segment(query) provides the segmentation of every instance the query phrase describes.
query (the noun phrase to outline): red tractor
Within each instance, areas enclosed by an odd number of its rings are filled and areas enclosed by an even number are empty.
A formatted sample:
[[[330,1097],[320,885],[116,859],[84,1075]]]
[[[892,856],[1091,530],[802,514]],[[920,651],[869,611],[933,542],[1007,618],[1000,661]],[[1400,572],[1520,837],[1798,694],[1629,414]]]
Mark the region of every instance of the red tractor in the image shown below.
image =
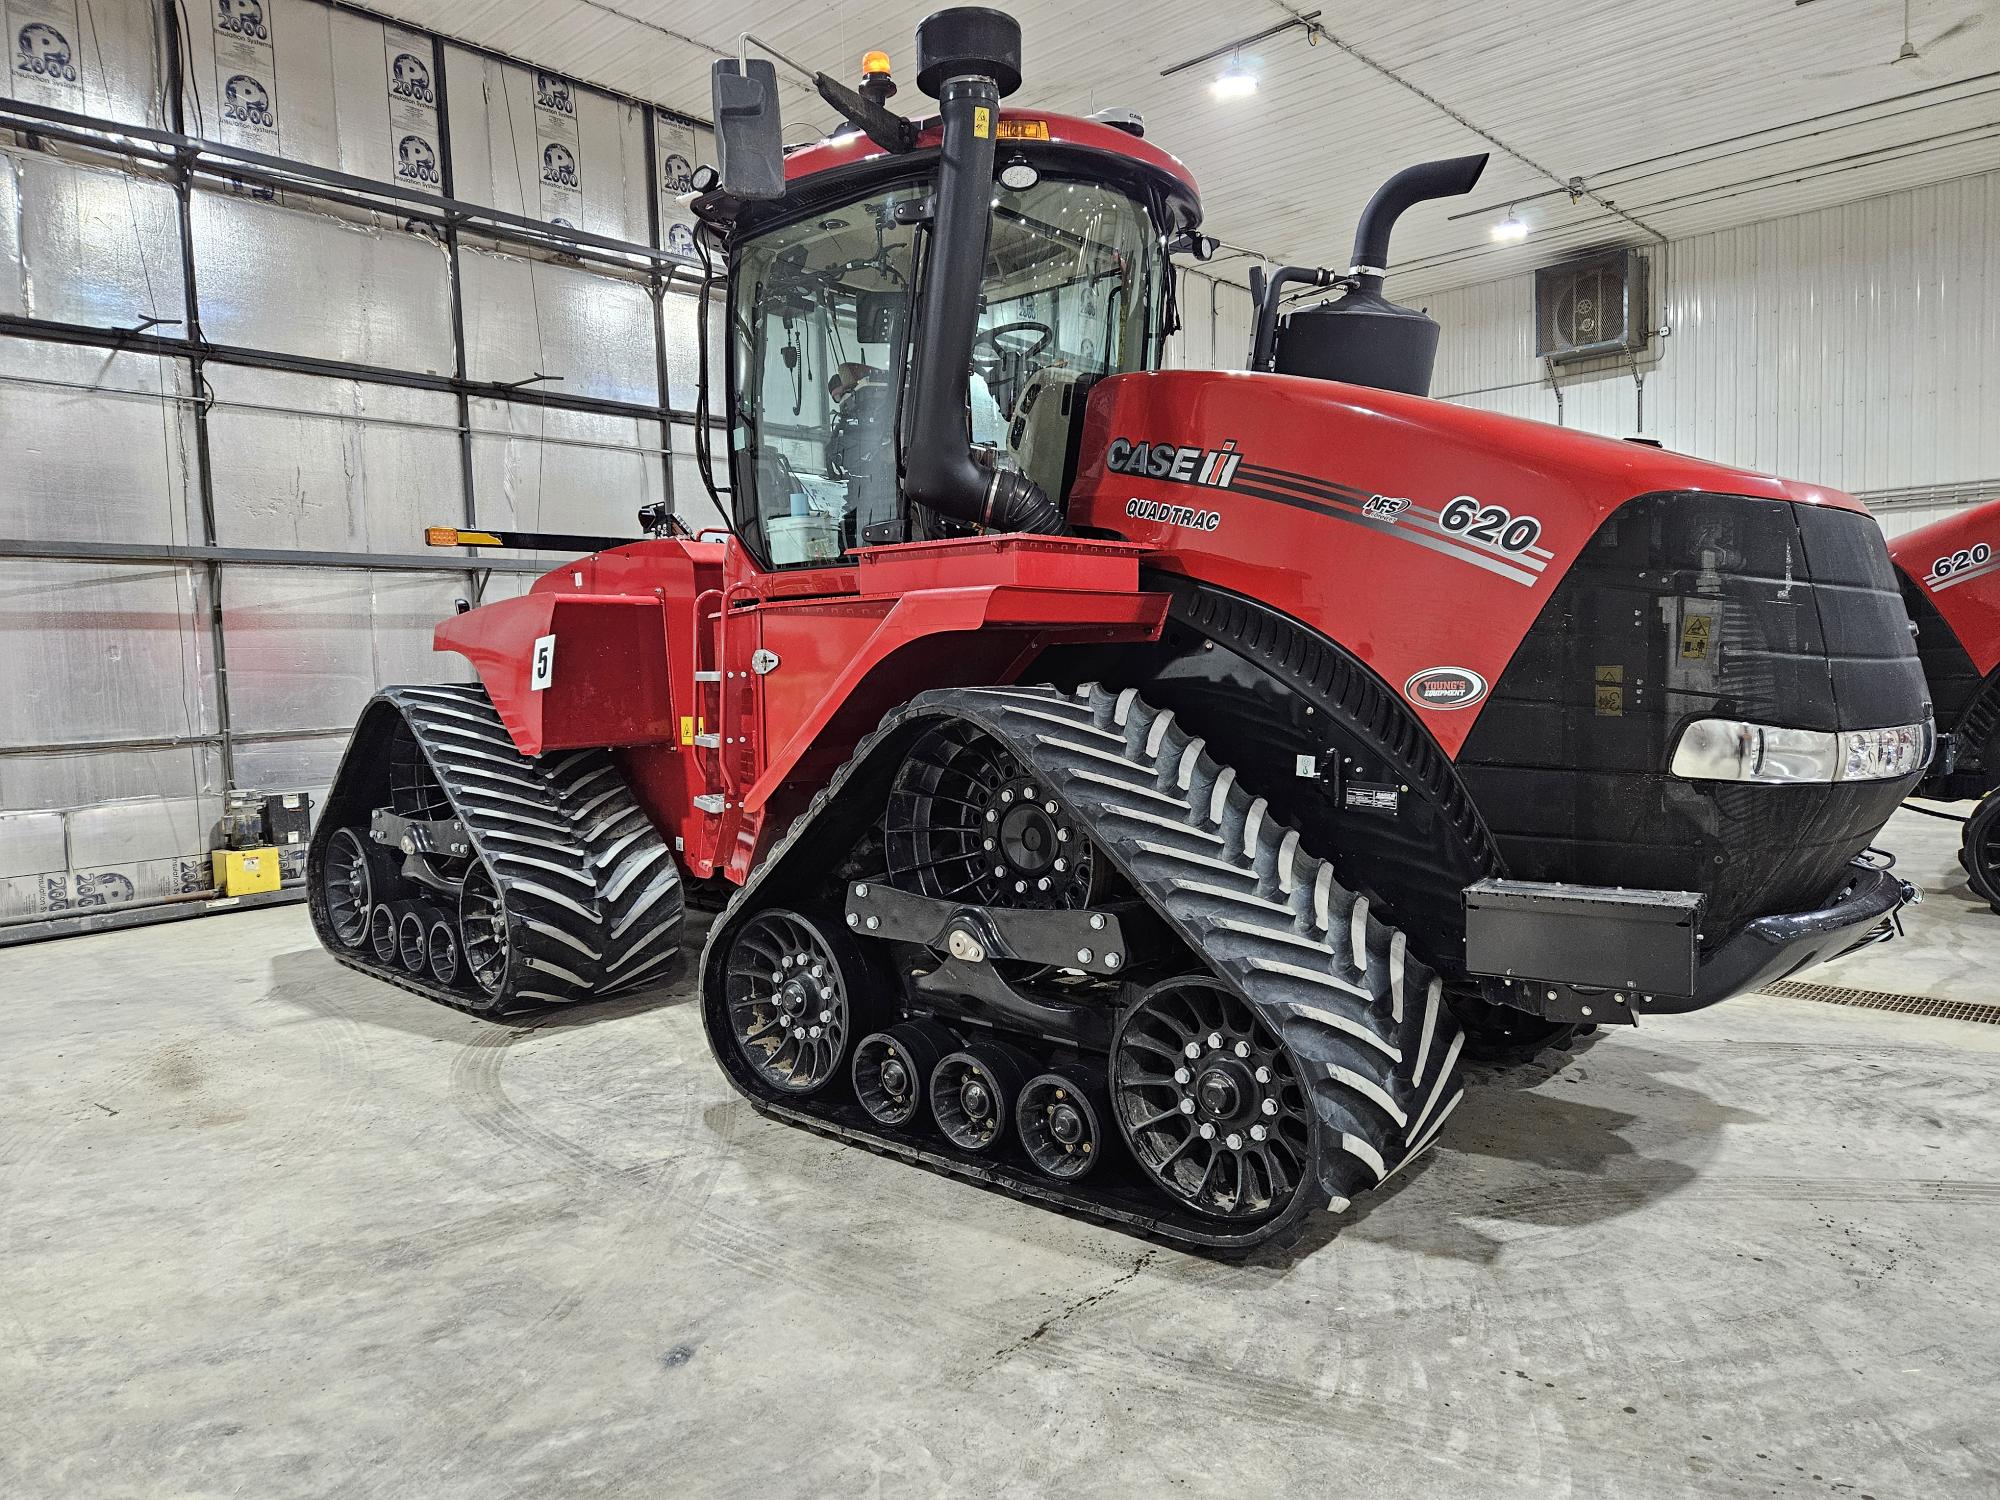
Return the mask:
[[[1862,855],[1926,764],[1932,737],[1925,687],[1882,538],[1846,495],[1426,399],[1437,325],[1381,295],[1391,224],[1411,203],[1470,190],[1484,158],[1426,164],[1392,177],[1365,210],[1348,270],[1288,268],[1262,284],[1252,371],[1159,370],[1176,315],[1174,256],[1203,253],[1195,182],[1132,121],[1002,109],[1020,79],[1019,28],[997,11],[959,8],[922,23],[918,82],[937,115],[903,119],[879,65],[858,90],[816,80],[851,129],[783,151],[769,63],[717,64],[721,170],[696,207],[728,278],[726,504],[733,534],[615,544],[437,628],[437,646],[469,658],[479,685],[388,689],[365,711],[312,845],[313,914],[325,944],[348,965],[475,1012],[584,1000],[656,980],[674,947],[684,879],[731,891],[699,963],[700,1012],[717,1062],[766,1114],[1053,1206],[1196,1246],[1244,1250],[1380,1183],[1423,1152],[1461,1099],[1461,1059],[1715,1003],[1884,934],[1909,890]]]
[[[1963,510],[1894,539],[1889,548],[1916,633],[1917,645],[1934,704],[1940,749],[1916,792],[1920,795],[1947,799],[1984,798],[1965,825],[1959,858],[1973,890],[2000,913],[2000,799],[1988,795],[2000,786],[2000,549],[2000,500]]]

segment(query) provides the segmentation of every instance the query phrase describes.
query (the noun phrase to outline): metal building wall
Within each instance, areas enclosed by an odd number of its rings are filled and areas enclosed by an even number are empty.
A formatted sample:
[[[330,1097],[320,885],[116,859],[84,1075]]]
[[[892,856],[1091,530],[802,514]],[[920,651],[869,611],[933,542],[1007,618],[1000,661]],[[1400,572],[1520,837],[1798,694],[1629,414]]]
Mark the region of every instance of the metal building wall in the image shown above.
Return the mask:
[[[1954,506],[2000,493],[2000,223],[2000,173],[1988,173],[1684,240],[1649,252],[1656,320],[1671,330],[1638,365],[1644,396],[1629,364],[1557,370],[1565,424],[1613,436],[1649,435],[1676,450],[1841,488],[1865,498],[1892,534],[1932,520]],[[1546,421],[1557,420],[1557,401],[1534,351],[1533,276],[1513,276],[1423,298],[1443,329],[1435,391],[1447,399]]]
[[[206,854],[228,788],[323,791],[357,710],[380,683],[461,677],[462,663],[429,652],[431,626],[463,600],[519,591],[538,560],[423,549],[427,522],[638,536],[637,507],[666,498],[696,528],[720,521],[692,467],[698,280],[677,180],[708,148],[693,122],[322,0],[0,0],[9,25],[0,99],[0,543],[0,924],[179,895],[208,886]]]

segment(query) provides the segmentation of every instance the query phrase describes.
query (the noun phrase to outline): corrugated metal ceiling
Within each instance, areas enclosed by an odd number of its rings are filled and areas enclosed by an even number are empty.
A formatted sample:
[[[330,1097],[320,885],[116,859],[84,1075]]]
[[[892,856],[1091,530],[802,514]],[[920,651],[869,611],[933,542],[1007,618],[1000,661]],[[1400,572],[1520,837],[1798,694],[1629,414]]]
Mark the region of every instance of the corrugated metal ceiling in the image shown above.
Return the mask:
[[[1464,203],[1413,212],[1396,241],[1402,293],[1474,281],[1551,260],[1562,249],[1680,237],[2000,167],[2000,0],[1908,0],[1914,58],[1900,61],[1906,0],[1450,0],[1355,3],[1320,13],[1270,0],[1228,8],[1193,0],[1112,6],[1021,0],[1028,82],[1012,102],[1080,113],[1113,105],[1140,109],[1152,140],[1186,159],[1202,183],[1209,230],[1276,259],[1344,265],[1355,212],[1389,171],[1426,157],[1489,149],[1495,156],[1480,190]],[[438,30],[706,117],[710,60],[733,51],[745,26],[802,63],[847,78],[866,47],[883,46],[911,73],[914,25],[936,2],[835,4],[769,0],[387,0],[385,8]],[[1330,31],[1312,46],[1298,27],[1242,50],[1261,87],[1251,99],[1218,103],[1207,88],[1220,62],[1163,79],[1162,69],[1274,23],[1314,13]],[[806,138],[831,115],[802,85],[787,94],[788,137]],[[1520,246],[1495,246],[1489,234],[1511,205],[1535,232]],[[1557,186],[1575,176],[1591,194],[1575,202]],[[916,113],[919,98],[908,84],[900,103]]]

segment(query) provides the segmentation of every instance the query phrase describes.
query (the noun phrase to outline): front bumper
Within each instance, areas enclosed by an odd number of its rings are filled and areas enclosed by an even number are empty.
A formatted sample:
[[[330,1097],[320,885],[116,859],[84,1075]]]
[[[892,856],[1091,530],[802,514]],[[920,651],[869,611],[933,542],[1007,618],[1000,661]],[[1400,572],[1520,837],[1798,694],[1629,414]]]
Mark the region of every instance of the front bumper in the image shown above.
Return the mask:
[[[1482,980],[1486,998],[1551,1020],[1602,1023],[1633,1023],[1639,1015],[1690,1012],[1779,981],[1795,972],[1892,935],[1896,913],[1919,894],[1885,868],[1855,859],[1823,905],[1812,910],[1759,917],[1704,953],[1701,947],[1699,898],[1684,893],[1487,880],[1466,890],[1468,970]]]

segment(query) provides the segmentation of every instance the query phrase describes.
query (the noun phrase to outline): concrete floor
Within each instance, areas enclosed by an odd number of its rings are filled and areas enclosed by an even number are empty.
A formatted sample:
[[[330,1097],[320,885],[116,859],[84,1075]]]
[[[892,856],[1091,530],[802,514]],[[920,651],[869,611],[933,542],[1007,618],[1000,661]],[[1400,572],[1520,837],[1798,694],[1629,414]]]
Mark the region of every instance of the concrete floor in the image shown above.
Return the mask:
[[[1758,997],[1480,1077],[1437,1152],[1359,1214],[1283,1258],[1229,1267],[1159,1249],[760,1120],[728,1092],[706,1054],[684,988],[511,1027],[478,1022],[353,975],[322,957],[296,907],[0,952],[0,1489],[5,1496],[714,1496],[1355,1493],[1385,1496],[1990,1496],[2000,1490],[2000,1443],[1989,1396],[1999,1374],[2000,1028]],[[1942,892],[1924,910],[1951,947],[1978,933]],[[1922,933],[1890,967],[1904,990],[1926,982]]]

